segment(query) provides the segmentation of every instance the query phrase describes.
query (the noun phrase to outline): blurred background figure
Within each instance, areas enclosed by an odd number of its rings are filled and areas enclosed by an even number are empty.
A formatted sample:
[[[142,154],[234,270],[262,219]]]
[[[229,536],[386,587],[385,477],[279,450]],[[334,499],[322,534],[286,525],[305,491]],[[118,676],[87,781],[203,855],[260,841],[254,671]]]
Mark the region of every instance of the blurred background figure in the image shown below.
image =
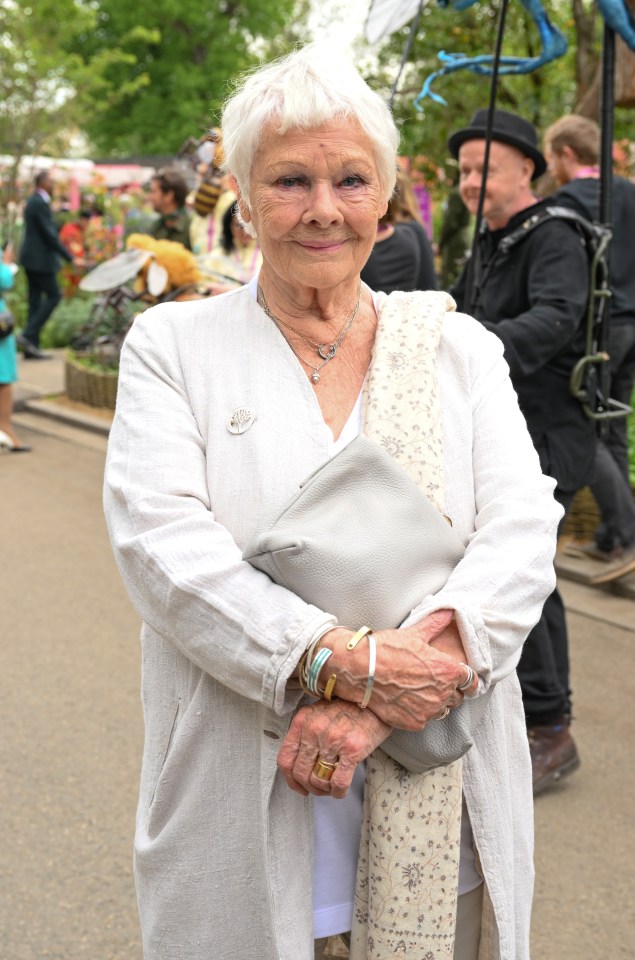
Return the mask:
[[[628,450],[627,418],[610,419],[597,443],[594,472],[590,487],[600,511],[601,522],[591,542],[580,547],[583,553],[597,560],[606,561],[605,569],[592,579],[594,583],[608,582],[630,573],[635,567],[635,504],[630,482]],[[611,225],[613,235],[610,251],[610,283],[612,294],[609,304],[610,318],[609,349],[610,380],[609,395],[627,406],[631,401],[635,376],[635,276],[632,240],[635,229],[635,185],[621,176],[613,176]],[[590,221],[599,220],[600,174],[599,166],[600,128],[593,120],[575,114],[562,117],[547,129],[544,139],[549,170],[561,189],[550,199],[557,204],[572,208]]]
[[[455,165],[450,171],[447,179],[449,191],[444,204],[443,214],[438,242],[438,247],[440,258],[440,282],[442,290],[448,290],[457,279],[465,261],[470,245],[469,229],[470,225],[470,213],[461,198],[458,187],[458,171]]]
[[[422,222],[416,199],[409,178],[403,171],[399,170],[395,190],[389,202],[387,211],[378,224],[376,241],[369,258],[361,273],[361,278],[371,289],[388,293],[394,291],[437,290],[437,282],[432,249]]]
[[[12,452],[29,452],[31,447],[21,443],[12,428],[11,421],[13,402],[13,384],[17,379],[17,362],[15,337],[12,332],[5,336],[0,338],[0,449],[6,449]],[[3,250],[0,262],[0,316],[8,309],[3,297],[3,292],[13,287],[14,276],[17,269],[14,263],[13,251],[11,245],[7,244]]]
[[[88,209],[81,209],[76,219],[68,220],[60,229],[59,236],[61,241],[73,255],[73,263],[64,266],[62,273],[62,283],[65,296],[71,295],[77,288],[90,259],[88,252],[88,235],[90,223],[92,216],[92,211]]]
[[[190,230],[190,216],[185,205],[189,190],[186,181],[178,171],[169,168],[158,172],[150,180],[149,200],[155,212],[160,215],[149,233],[156,239],[182,243],[187,249],[191,249]]]
[[[219,243],[212,255],[203,262],[210,269],[223,275],[230,281],[227,285],[214,284],[215,293],[220,293],[235,288],[237,284],[246,284],[258,273],[263,260],[258,241],[246,231],[238,216],[237,203],[233,202],[226,210],[222,217]]]
[[[45,359],[49,356],[39,350],[40,332],[62,298],[56,276],[60,266],[60,257],[72,263],[73,256],[60,240],[53,219],[50,207],[54,186],[50,174],[46,171],[37,174],[35,178],[35,190],[27,202],[24,215],[25,229],[20,261],[26,272],[29,299],[27,324],[23,332],[17,336],[17,341],[23,352],[25,359]]]
[[[195,154],[197,162],[196,169],[199,181],[191,199],[192,208],[190,234],[192,249],[195,254],[202,256],[212,253],[219,245],[222,231],[222,219],[229,208],[236,201],[235,184],[232,177],[223,173],[224,157],[221,132],[219,128],[212,128],[204,140],[196,145]]]

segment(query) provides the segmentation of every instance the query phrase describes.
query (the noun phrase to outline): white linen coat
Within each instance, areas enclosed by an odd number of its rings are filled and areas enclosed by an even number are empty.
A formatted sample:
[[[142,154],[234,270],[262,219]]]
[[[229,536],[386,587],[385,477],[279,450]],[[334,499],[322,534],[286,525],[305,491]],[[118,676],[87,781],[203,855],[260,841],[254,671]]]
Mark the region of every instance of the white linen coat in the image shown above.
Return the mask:
[[[210,300],[157,306],[135,321],[122,353],[117,410],[110,439],[104,503],[115,554],[133,603],[142,618],[142,688],[145,740],[135,841],[135,871],[146,960],[312,960],[312,801],[291,791],[276,770],[276,756],[301,693],[289,679],[310,638],[334,618],[304,602],[241,560],[241,548],[277,514],[305,477],[328,458],[329,435],[309,379],[275,327],[245,288]],[[456,313],[447,294],[420,294],[446,298],[447,310],[438,356],[445,467],[445,510],[466,545],[466,555],[438,595],[424,598],[407,623],[447,606],[455,610],[469,661],[481,678],[481,690],[497,683],[486,717],[464,762],[464,788],[475,838],[495,914],[494,942],[486,953],[507,960],[526,960],[533,877],[533,821],[530,763],[516,668],[522,644],[554,584],[553,558],[560,508],[552,498],[553,481],[543,476],[510,383],[500,341],[468,317]],[[256,414],[252,427],[238,436],[227,428],[233,413],[243,406]]]

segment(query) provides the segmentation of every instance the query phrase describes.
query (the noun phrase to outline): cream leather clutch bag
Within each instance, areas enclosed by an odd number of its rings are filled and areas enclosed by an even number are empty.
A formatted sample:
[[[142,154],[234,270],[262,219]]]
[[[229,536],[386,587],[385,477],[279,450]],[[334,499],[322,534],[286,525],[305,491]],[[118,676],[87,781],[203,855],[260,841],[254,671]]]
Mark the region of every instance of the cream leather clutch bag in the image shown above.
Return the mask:
[[[463,544],[447,522],[395,460],[374,441],[361,434],[301,483],[299,492],[266,531],[251,539],[243,552],[243,558],[307,602],[335,615],[339,623],[355,629],[365,623],[375,630],[398,627],[417,604],[443,586],[464,552]],[[381,747],[408,770],[418,772],[457,760],[471,747],[473,730],[480,721],[489,698],[487,694],[466,701],[443,720],[429,722],[421,732],[395,731]]]

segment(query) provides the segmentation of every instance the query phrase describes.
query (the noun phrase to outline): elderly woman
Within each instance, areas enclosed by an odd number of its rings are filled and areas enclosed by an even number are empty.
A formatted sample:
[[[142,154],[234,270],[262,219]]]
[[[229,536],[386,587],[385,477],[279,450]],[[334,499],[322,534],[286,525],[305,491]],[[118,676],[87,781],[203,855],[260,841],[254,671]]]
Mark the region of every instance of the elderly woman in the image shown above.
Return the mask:
[[[518,409],[499,342],[440,293],[376,295],[359,281],[394,186],[398,135],[387,107],[350,66],[309,47],[247,78],[225,106],[222,128],[228,167],[237,180],[240,217],[262,246],[263,266],[252,284],[210,300],[157,306],[135,322],[122,355],[117,412],[110,440],[104,501],[114,549],[129,593],[142,619],[145,742],[135,844],[135,871],[146,959],[157,960],[313,960],[331,935],[352,933],[352,959],[394,956],[527,959],[533,874],[531,774],[516,667],[522,644],[553,585],[555,530],[560,515]],[[419,483],[440,511],[450,517],[466,551],[440,591],[423,595],[399,628],[371,631],[360,623],[338,623],[327,605],[312,605],[243,560],[244,547],[282,510],[301,482],[362,432],[376,440],[406,469],[417,459]],[[383,751],[398,730],[420,731],[469,698],[491,691],[487,709],[465,758],[422,774],[410,773]]]

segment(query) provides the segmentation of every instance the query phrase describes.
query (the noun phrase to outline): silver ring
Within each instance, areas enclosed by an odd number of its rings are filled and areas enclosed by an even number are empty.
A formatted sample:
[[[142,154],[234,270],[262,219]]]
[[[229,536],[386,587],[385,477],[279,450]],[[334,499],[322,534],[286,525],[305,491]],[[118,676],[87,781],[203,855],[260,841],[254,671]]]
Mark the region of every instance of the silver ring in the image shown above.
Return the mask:
[[[442,712],[430,719],[436,720],[440,720],[445,719],[448,715],[450,711],[450,709],[447,705]]]
[[[473,669],[469,665],[463,664],[466,668],[468,672],[467,678],[464,682],[457,686],[457,690],[462,692],[469,688],[473,683],[475,677],[475,673]]]

